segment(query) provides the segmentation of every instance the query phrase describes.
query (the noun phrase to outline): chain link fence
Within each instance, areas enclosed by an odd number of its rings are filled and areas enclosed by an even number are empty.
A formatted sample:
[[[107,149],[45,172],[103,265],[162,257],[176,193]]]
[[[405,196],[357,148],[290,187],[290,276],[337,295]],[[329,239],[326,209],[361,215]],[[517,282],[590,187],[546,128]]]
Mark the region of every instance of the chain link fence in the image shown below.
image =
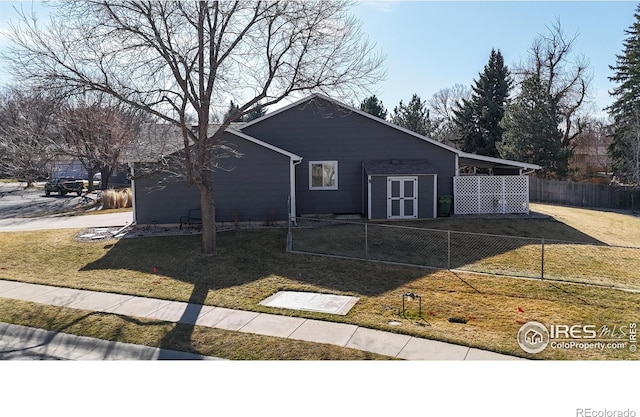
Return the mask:
[[[509,236],[450,231],[355,221],[338,221],[330,219],[308,218],[297,218],[297,224],[290,224],[287,247],[288,252],[330,256],[424,267],[500,275],[584,283],[640,290],[640,248]]]

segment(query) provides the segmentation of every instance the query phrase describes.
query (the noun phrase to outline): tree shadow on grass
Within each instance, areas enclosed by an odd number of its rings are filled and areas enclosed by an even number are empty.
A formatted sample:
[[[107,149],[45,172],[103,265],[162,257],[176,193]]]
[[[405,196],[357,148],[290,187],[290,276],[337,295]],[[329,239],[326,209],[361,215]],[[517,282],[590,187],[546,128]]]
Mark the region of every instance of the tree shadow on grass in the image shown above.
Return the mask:
[[[193,291],[188,302],[203,305],[211,291],[241,287],[272,276],[282,277],[283,285],[307,286],[316,290],[356,294],[366,296],[377,296],[404,286],[411,281],[430,274],[433,270],[338,258],[301,255],[286,253],[285,248],[287,230],[282,229],[221,231],[218,236],[218,253],[215,257],[200,255],[200,236],[171,236],[148,238],[122,239],[110,248],[102,258],[85,266],[82,271],[122,269],[147,273],[157,270],[164,276],[193,285]],[[376,224],[370,224],[366,238],[363,224],[335,224],[327,227],[299,228],[293,230],[293,249],[338,256],[420,265],[440,269],[454,269],[479,263],[502,254],[521,251],[524,263],[531,261],[533,272],[540,265],[536,257],[540,239],[512,237],[498,238],[484,234],[463,234],[432,229],[384,228]],[[525,223],[533,236],[536,232],[545,232],[555,238],[562,236],[582,244],[603,245],[599,241],[564,224],[550,219],[536,219]],[[451,256],[447,254],[447,247],[451,247]],[[424,222],[423,227],[434,223]]]
[[[277,290],[294,288],[302,290],[340,293],[374,297],[405,287],[413,281],[431,274],[435,270],[405,266],[319,256],[309,256],[286,253],[285,247],[287,231],[282,229],[264,229],[223,232],[218,234],[218,253],[215,257],[200,255],[200,236],[171,236],[148,238],[122,239],[110,247],[103,257],[85,266],[81,271],[114,270],[127,270],[150,274],[144,279],[153,280],[153,271],[172,279],[192,285],[187,307],[180,320],[182,324],[170,330],[162,339],[161,348],[190,340],[195,329],[195,321],[206,303],[218,290],[233,291],[239,299],[249,294],[255,303]],[[407,253],[414,257],[410,245],[422,244],[421,255],[433,255],[441,261],[452,262],[441,254],[447,247],[433,246],[437,239],[423,233],[432,233],[447,237],[447,231],[422,231],[395,227],[390,235],[385,235],[387,230],[375,231],[366,237],[370,240],[369,258],[375,260],[375,244],[379,245],[380,257],[390,256],[392,261],[399,262],[398,257]],[[299,244],[301,231],[309,235],[302,237],[321,251],[332,245],[331,250],[337,250],[339,255],[352,256],[350,252],[362,250],[362,242],[351,224],[294,231],[294,250],[297,236]],[[459,235],[466,237],[458,241],[449,240],[449,245],[460,245],[460,256],[453,258],[452,269],[459,265],[482,261],[486,257],[522,249],[530,245],[531,238],[508,238],[494,248],[482,239],[495,239],[481,235],[472,235],[483,238],[476,242],[467,235]],[[554,230],[554,237],[561,236],[587,244],[603,244],[595,239],[559,222],[544,223],[544,228]],[[259,281],[271,277],[278,277],[265,286],[260,286]],[[469,242],[474,242],[475,249],[469,249]],[[431,265],[445,269],[444,265]],[[179,297],[184,300],[185,293]],[[413,263],[413,257],[407,263]],[[535,222],[530,226],[535,229]]]

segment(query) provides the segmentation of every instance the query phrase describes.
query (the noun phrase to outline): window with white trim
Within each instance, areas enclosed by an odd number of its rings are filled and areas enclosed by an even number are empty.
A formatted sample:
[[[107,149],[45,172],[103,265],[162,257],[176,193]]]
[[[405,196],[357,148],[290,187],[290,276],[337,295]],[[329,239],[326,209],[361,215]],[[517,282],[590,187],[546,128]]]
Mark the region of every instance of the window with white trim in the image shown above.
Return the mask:
[[[338,190],[338,161],[309,161],[309,190]]]

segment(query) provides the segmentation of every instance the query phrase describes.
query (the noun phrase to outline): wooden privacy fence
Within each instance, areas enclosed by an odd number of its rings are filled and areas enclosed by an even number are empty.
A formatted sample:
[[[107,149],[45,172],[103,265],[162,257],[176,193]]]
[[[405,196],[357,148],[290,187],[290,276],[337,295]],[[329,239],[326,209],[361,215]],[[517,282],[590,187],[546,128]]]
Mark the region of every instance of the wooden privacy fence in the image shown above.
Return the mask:
[[[564,181],[547,180],[531,177],[529,184],[529,191],[530,201],[552,203],[581,207],[586,207],[616,209],[630,209],[636,211],[640,211],[640,190],[630,187],[601,184],[580,183]]]

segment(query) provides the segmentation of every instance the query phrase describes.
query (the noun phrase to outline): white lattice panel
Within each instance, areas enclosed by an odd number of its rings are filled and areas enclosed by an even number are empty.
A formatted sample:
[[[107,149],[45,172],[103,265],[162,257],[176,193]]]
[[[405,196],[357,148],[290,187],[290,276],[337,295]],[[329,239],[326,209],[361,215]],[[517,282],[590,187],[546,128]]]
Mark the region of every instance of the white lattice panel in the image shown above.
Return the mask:
[[[456,176],[454,180],[454,214],[460,214],[529,213],[529,176]]]

